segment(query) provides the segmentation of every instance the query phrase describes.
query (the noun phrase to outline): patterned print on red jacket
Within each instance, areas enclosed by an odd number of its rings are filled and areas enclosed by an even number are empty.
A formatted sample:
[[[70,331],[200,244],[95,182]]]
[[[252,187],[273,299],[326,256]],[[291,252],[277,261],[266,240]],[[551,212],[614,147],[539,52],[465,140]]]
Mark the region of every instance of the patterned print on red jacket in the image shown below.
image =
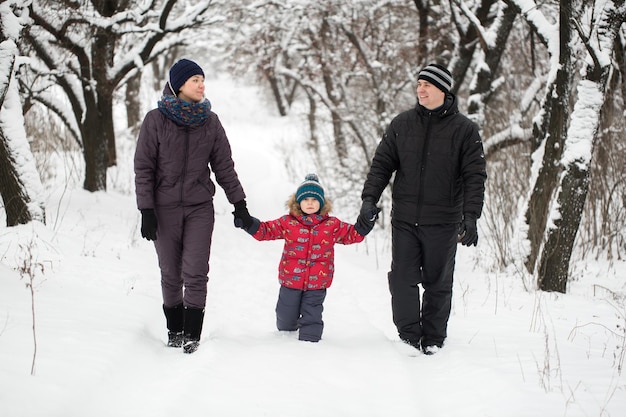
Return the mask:
[[[290,213],[275,220],[262,222],[258,230],[253,236],[257,241],[284,239],[284,246],[279,266],[279,281],[280,285],[290,288],[302,290],[316,290],[329,288],[332,283],[334,272],[334,244],[352,244],[362,242],[365,238],[357,232],[352,224],[348,224],[328,214],[328,209],[331,205],[328,198],[320,214],[305,215],[300,211],[291,209]]]

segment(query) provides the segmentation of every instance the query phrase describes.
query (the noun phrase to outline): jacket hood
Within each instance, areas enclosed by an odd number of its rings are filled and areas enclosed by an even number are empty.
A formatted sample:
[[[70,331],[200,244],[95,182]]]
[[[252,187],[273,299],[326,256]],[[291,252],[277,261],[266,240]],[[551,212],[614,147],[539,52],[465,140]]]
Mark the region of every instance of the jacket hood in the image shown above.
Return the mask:
[[[286,206],[290,214],[298,217],[306,215],[301,209],[299,204],[296,199],[296,195],[294,192],[289,198],[286,203]],[[324,200],[324,204],[321,208],[319,214],[323,216],[329,214],[332,210],[332,201],[326,197]]]
[[[174,93],[170,84],[169,81],[167,81],[164,86],[162,93],[163,96],[176,96],[176,94]]]

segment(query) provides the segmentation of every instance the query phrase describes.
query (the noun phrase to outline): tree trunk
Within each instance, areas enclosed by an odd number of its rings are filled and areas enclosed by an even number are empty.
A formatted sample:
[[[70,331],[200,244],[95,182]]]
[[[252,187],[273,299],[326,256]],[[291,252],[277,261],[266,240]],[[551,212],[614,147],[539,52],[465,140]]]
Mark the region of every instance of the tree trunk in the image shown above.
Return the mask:
[[[142,74],[139,70],[134,76],[130,77],[126,84],[125,99],[127,124],[132,136],[136,137],[138,135],[143,116],[140,98],[140,89],[142,77]]]
[[[539,288],[544,291],[554,291],[565,293],[568,279],[570,261],[576,235],[580,224],[581,216],[588,191],[589,179],[589,169],[581,169],[575,161],[567,167],[567,173],[563,179],[561,191],[558,198],[558,202],[561,206],[559,212],[561,217],[555,221],[554,227],[549,230],[547,240],[544,246],[541,259],[537,273],[538,277]]]
[[[429,24],[428,26],[430,8],[428,3],[418,0],[414,0],[419,16],[418,39],[419,38],[416,64],[420,64],[426,60],[428,56],[429,32]]]
[[[287,116],[287,106],[284,93],[281,88],[279,78],[275,76],[272,72],[268,70],[264,70],[263,72],[269,84],[274,97],[275,102],[280,116]]]
[[[108,150],[109,151],[106,135],[102,132],[105,130],[106,121],[101,119],[107,115],[99,111],[99,107],[95,100],[88,100],[85,104],[86,111],[85,118],[82,128],[82,134],[84,143],[84,147],[83,151],[85,163],[85,174],[84,189],[93,192],[106,190],[107,184],[107,170],[109,162]],[[109,110],[110,123],[112,124],[111,112]],[[101,102],[99,106],[104,106]],[[113,107],[109,106],[110,110]]]
[[[307,93],[308,103],[309,103],[308,122],[310,135],[308,143],[309,149],[314,150],[317,154],[319,151],[319,134],[317,124],[317,105],[315,99],[312,94]]]
[[[45,221],[45,212],[43,202],[33,200],[31,193],[39,194],[40,197],[43,189],[27,142],[18,90],[12,77],[17,47],[14,42],[5,40],[3,35],[0,35],[0,40],[3,44],[6,54],[0,58],[0,66],[7,77],[0,80],[0,194],[4,203],[7,226],[14,226],[20,224],[25,224],[33,220]],[[37,189],[28,189],[29,185],[36,186]]]
[[[98,90],[98,102],[99,114],[101,119],[100,136],[100,140],[104,141],[107,149],[106,158],[106,168],[117,165],[117,157],[115,133],[114,127],[113,106],[113,87],[111,90],[102,92]],[[104,174],[106,185],[106,170]]]
[[[530,244],[530,250],[525,263],[528,271],[534,274],[538,256],[543,243],[550,207],[555,198],[555,193],[558,183],[558,177],[562,170],[560,163],[564,145],[569,119],[569,105],[572,68],[570,52],[572,10],[565,0],[561,0],[559,34],[560,53],[559,66],[554,83],[548,90],[543,105],[544,118],[540,121],[541,125],[534,124],[533,135],[539,142],[543,143],[543,157],[538,176],[535,182],[526,213],[526,221],[528,225],[528,237]]]
[[[6,214],[6,222],[7,226],[14,226],[18,224],[26,224],[32,220],[32,216],[28,209],[28,201],[27,196],[23,194],[23,190],[16,171],[14,168],[15,161],[9,156],[8,141],[4,133],[4,129],[0,128],[0,194],[4,203],[4,207]]]
[[[101,124],[99,140],[103,140],[106,144],[107,148],[107,167],[116,165],[116,144],[114,132],[112,104],[112,97],[115,86],[108,77],[107,70],[114,65],[115,43],[111,41],[110,33],[102,29],[96,29],[96,34],[94,38],[94,47],[91,54],[93,65],[93,77],[96,82],[96,103]],[[105,16],[111,16],[115,10],[117,2],[98,0],[98,2],[102,1],[104,5],[99,12]],[[104,174],[106,190],[106,171]]]

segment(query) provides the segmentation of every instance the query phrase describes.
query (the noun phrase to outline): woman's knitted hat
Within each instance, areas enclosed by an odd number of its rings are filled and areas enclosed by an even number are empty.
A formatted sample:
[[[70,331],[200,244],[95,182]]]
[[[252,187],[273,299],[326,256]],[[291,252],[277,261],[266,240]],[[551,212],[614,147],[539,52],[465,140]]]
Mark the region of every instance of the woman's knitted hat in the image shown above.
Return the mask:
[[[450,72],[444,67],[438,64],[430,64],[421,70],[418,76],[418,80],[423,79],[431,83],[445,93],[449,93],[452,87],[452,77]]]
[[[318,178],[316,174],[307,174],[304,181],[300,184],[296,192],[296,200],[299,204],[303,200],[308,197],[312,197],[317,199],[320,204],[320,208],[324,206],[324,190],[320,183]]]
[[[169,81],[172,89],[175,94],[177,94],[188,79],[195,75],[200,75],[204,77],[204,73],[201,67],[193,61],[183,58],[176,62],[171,68],[169,72]]]

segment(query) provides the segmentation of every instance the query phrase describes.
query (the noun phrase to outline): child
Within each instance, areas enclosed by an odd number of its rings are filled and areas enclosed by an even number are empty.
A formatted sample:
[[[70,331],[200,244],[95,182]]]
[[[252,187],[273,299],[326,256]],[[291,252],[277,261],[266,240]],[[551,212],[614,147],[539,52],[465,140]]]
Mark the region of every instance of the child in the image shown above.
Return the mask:
[[[380,209],[374,207],[368,213],[360,214],[354,226],[329,215],[333,205],[324,195],[324,190],[315,174],[309,174],[286,203],[290,213],[275,220],[262,222],[253,217],[253,224],[246,231],[259,241],[285,239],[284,247],[279,267],[279,278],[280,288],[276,311],[277,328],[281,331],[295,331],[299,329],[299,340],[313,342],[318,342],[321,338],[323,330],[322,310],[327,288],[331,287],[334,270],[334,244],[353,244],[363,241],[365,236],[372,230]]]

